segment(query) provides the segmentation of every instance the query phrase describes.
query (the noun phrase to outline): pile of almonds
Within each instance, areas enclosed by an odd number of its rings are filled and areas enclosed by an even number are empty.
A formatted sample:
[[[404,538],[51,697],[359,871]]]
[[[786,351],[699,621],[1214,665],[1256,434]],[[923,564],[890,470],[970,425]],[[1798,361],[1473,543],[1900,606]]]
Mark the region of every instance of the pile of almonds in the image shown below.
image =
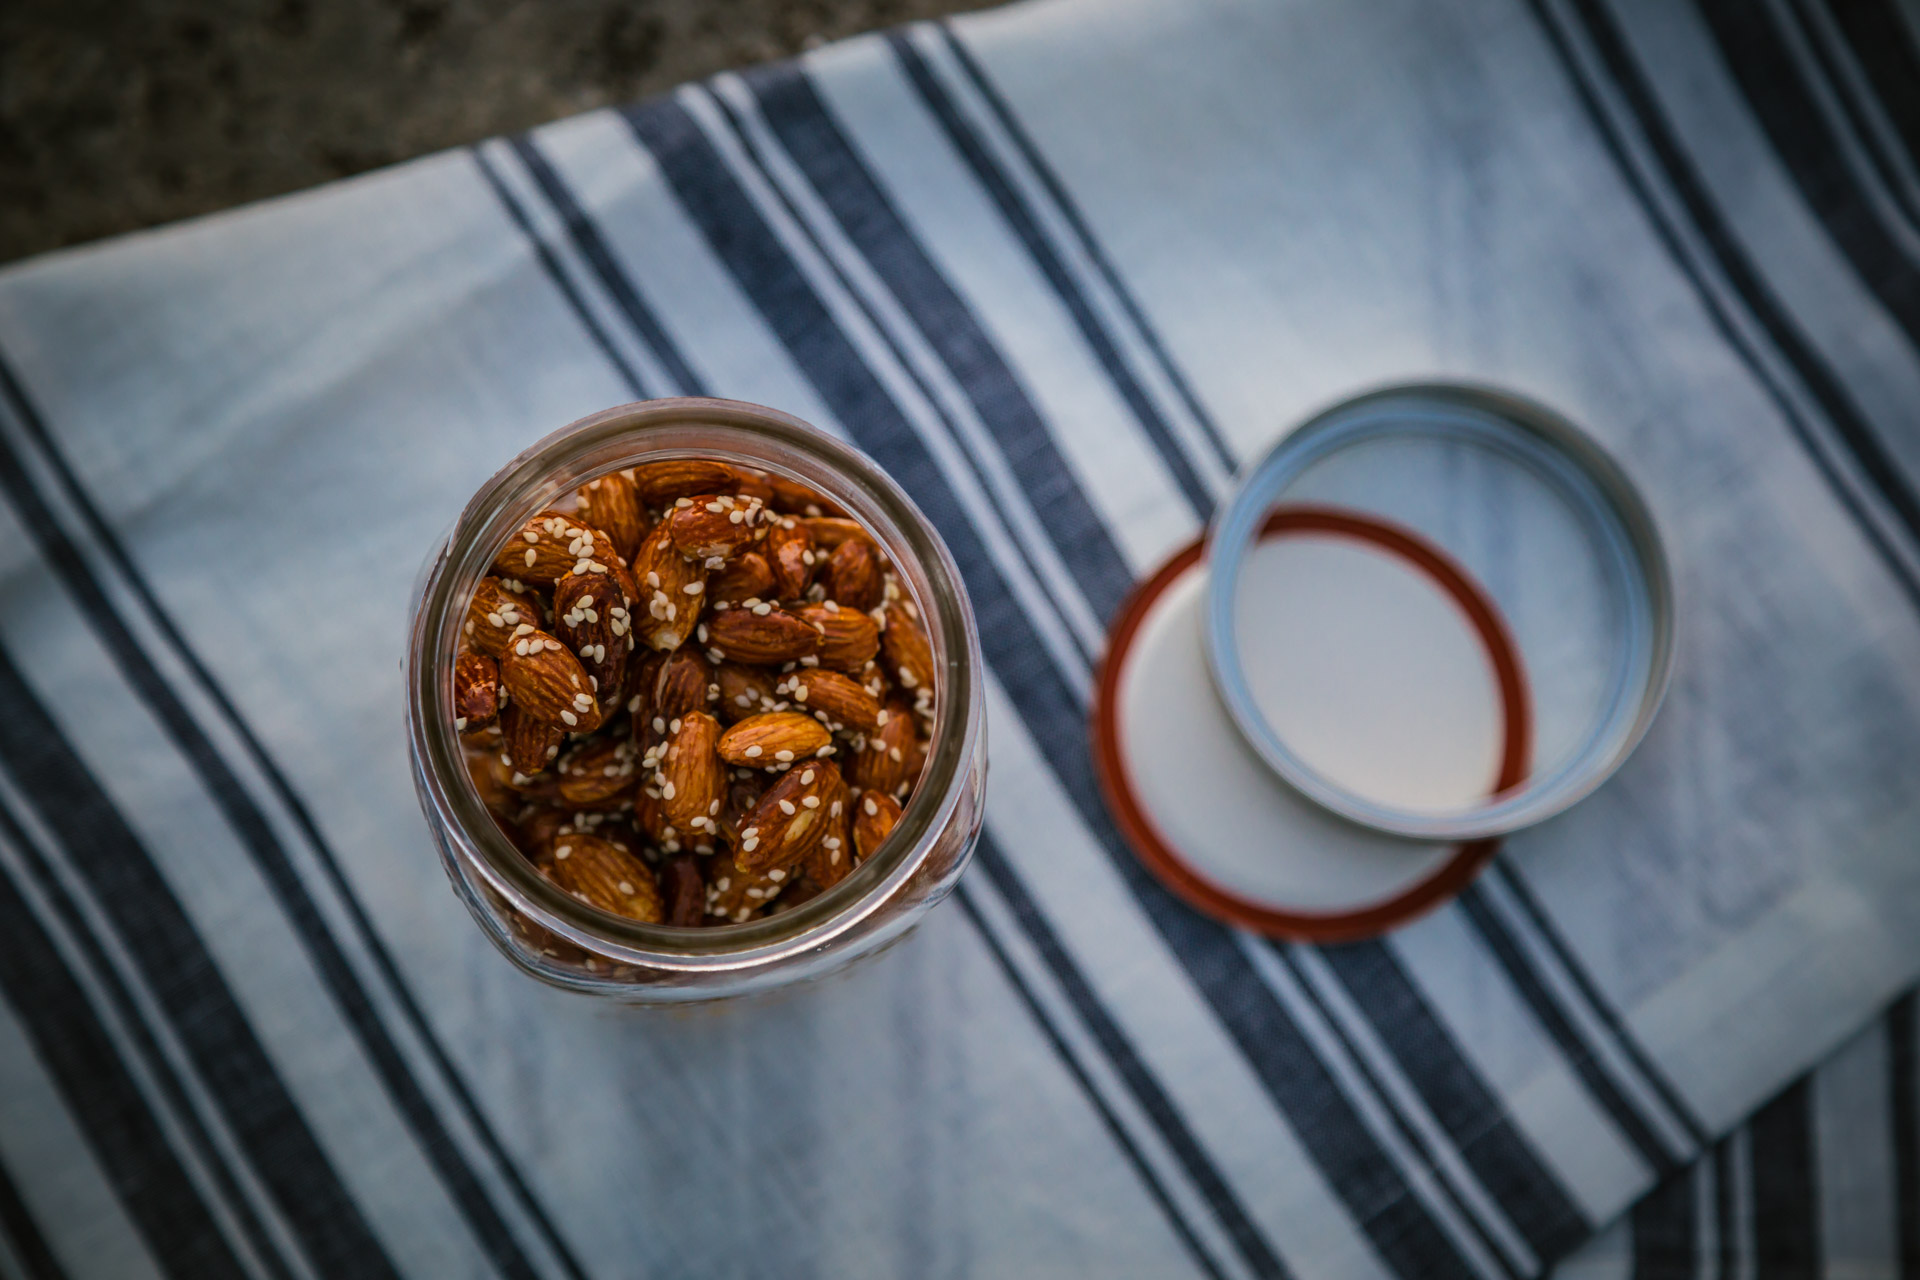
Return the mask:
[[[470,602],[454,676],[456,722],[477,791],[506,835],[554,884],[594,907],[633,919],[684,926],[734,924],[799,903],[840,881],[884,842],[922,768],[936,689],[931,647],[914,605],[869,532],[809,487],[708,459],[678,459],[634,467],[590,482],[569,500],[533,517],[503,545]]]

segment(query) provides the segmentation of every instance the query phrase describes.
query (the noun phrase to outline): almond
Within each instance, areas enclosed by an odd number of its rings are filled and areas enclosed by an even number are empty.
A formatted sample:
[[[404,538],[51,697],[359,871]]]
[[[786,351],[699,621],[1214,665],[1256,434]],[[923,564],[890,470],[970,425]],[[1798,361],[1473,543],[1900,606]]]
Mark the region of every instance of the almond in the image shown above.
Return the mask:
[[[639,750],[626,738],[596,738],[566,752],[556,763],[559,796],[563,803],[575,810],[615,807],[629,803],[638,778]]]
[[[869,736],[863,748],[850,752],[847,759],[849,783],[863,791],[898,797],[917,776],[920,762],[916,716],[901,703],[896,702],[882,709],[879,728]]]
[[[691,855],[683,854],[667,860],[661,868],[659,878],[665,905],[665,923],[681,927],[698,927],[706,915],[706,887],[698,859]]]
[[[654,782],[660,789],[665,818],[686,837],[712,839],[720,833],[718,821],[728,784],[727,771],[715,746],[723,739],[718,721],[701,710],[682,715],[659,757]]]
[[[667,821],[661,790],[649,774],[634,792],[633,821],[646,837],[666,853],[673,854],[683,850],[679,831]]]
[[[720,718],[731,725],[748,717],[782,708],[776,706],[778,696],[774,690],[779,678],[769,669],[725,661],[718,666],[715,678],[720,693],[715,707]]]
[[[645,539],[632,567],[637,593],[632,612],[642,640],[657,650],[677,649],[694,630],[705,600],[706,570],[703,562],[686,560],[673,543],[668,521],[663,521]]]
[[[749,871],[789,867],[806,857],[830,832],[833,820],[840,816],[832,812],[836,790],[845,786],[836,767],[829,761],[807,761],[780,776],[741,823],[735,861],[741,869]]]
[[[561,726],[564,731],[590,732],[602,723],[603,715],[588,674],[576,656],[561,641],[544,632],[536,631],[516,639],[501,663],[501,676],[512,703],[524,713]]]
[[[855,851],[863,862],[875,854],[890,834],[902,814],[901,806],[892,796],[874,791],[865,791],[854,804],[852,831]]]
[[[771,504],[774,498],[774,490],[767,472],[736,468],[733,491],[741,498],[758,500],[763,506]]]
[[[776,692],[788,697],[797,709],[807,711],[835,731],[844,728],[868,734],[878,727],[879,701],[855,680],[842,673],[821,668],[803,668],[794,671],[776,686]]]
[[[723,836],[729,844],[737,848],[740,841],[740,831],[743,820],[756,808],[769,785],[772,775],[755,770],[734,770],[728,784],[727,797],[723,806],[720,821]]]
[[[519,592],[507,587],[499,577],[482,578],[469,605],[464,631],[468,643],[481,654],[497,659],[506,653],[512,635],[521,624],[540,628],[543,620],[537,597],[530,592]]]
[[[709,581],[709,592],[716,610],[748,601],[772,597],[774,578],[765,557],[756,551],[746,551],[735,557]]]
[[[707,622],[707,642],[716,661],[733,660],[750,663],[773,664],[795,661],[814,654],[821,642],[820,632],[794,615],[763,602],[751,608],[736,608],[715,613]]]
[[[604,714],[611,714],[619,708],[627,668],[634,645],[630,604],[617,574],[571,572],[559,579],[554,588],[554,632],[575,654],[590,677],[590,687]]]
[[[916,609],[907,601],[895,600],[887,603],[884,610],[886,621],[881,640],[887,666],[902,688],[917,699],[922,690],[932,693],[935,678],[933,654],[926,634],[916,619]]]
[[[671,539],[682,555],[695,560],[726,559],[749,545],[756,534],[760,509],[757,504],[741,501],[730,495],[705,495],[679,500],[665,517]]]
[[[837,773],[831,777],[825,801],[827,832],[804,860],[804,869],[808,880],[823,889],[832,887],[852,871],[855,865],[855,852],[851,824],[851,798],[845,783]]]
[[[717,746],[719,757],[727,763],[743,767],[769,768],[812,758],[831,745],[831,735],[826,728],[811,717],[798,712],[786,711],[751,716],[736,723],[720,736]]]
[[[784,867],[743,870],[732,857],[722,853],[714,857],[709,868],[705,907],[706,914],[727,923],[741,923],[751,918],[791,884],[793,873]]]
[[[463,652],[456,658],[453,683],[455,726],[456,732],[471,732],[490,724],[499,711],[499,668],[493,658],[473,652]]]
[[[851,609],[841,609],[829,602],[804,606],[796,611],[796,616],[816,629],[821,637],[817,650],[818,665],[843,672],[858,672],[880,651],[880,627],[870,615]]]
[[[664,915],[662,898],[652,871],[638,858],[595,836],[574,832],[554,836],[551,877],[556,884],[580,900],[602,910],[642,922],[659,923]]]
[[[730,466],[708,459],[687,458],[663,461],[640,466],[632,469],[632,476],[642,499],[649,505],[660,506],[681,498],[705,493],[732,492],[736,486],[736,472]]]
[[[775,597],[781,600],[797,600],[804,596],[812,580],[817,559],[810,534],[798,519],[787,517],[767,531],[762,549],[773,575]]]
[[[858,522],[844,517],[823,516],[805,518],[802,522],[807,529],[816,547],[832,551],[851,539],[868,541],[870,535]]]
[[[603,533],[567,515],[549,510],[540,513],[528,520],[496,555],[494,566],[500,575],[546,586],[589,562],[604,563],[613,556],[613,541]]]
[[[842,607],[866,612],[880,602],[884,593],[883,571],[880,559],[869,542],[864,537],[850,537],[838,545],[829,558],[825,579],[826,595]]]
[[[631,561],[648,531],[650,523],[630,471],[622,471],[595,479],[578,491],[581,519],[605,533],[613,549],[623,560]]]
[[[559,723],[528,713],[518,702],[510,701],[500,712],[500,725],[503,735],[502,750],[503,762],[512,772],[510,784],[521,788],[536,775],[541,774],[557,756],[568,732]]]
[[[817,490],[806,484],[777,475],[769,475],[768,481],[773,491],[770,505],[779,511],[799,517],[813,517],[843,514],[838,507]]]
[[[652,735],[645,740],[649,743],[662,741],[676,731],[675,722],[692,712],[706,708],[709,703],[709,687],[713,672],[706,660],[690,649],[682,649],[663,656],[656,667],[652,686],[648,693],[646,730]]]

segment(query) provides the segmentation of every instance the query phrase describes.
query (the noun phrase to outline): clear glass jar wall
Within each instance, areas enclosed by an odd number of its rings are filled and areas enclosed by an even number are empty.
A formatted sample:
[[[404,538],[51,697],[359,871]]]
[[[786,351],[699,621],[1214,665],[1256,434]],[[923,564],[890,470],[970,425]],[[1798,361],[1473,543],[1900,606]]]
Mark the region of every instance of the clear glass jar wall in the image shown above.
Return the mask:
[[[453,886],[487,936],[522,969],[555,985],[638,1002],[688,1001],[738,995],[817,976],[895,940],[952,888],[972,851],[982,818],[986,744],[977,629],[963,585],[947,549],[919,510],[870,458],[788,414],[742,402],[678,398],[620,406],[579,420],[535,444],[482,487],[425,567],[411,623],[406,679],[410,753],[424,812]],[[493,821],[470,780],[453,720],[452,672],[468,601],[502,543],[529,518],[597,476],[645,462],[697,455],[773,472],[818,488],[863,524],[894,566],[924,620],[940,677],[924,772],[883,849],[838,884],[796,907],[742,924],[699,928],[644,924],[596,910],[557,888],[531,865]]]

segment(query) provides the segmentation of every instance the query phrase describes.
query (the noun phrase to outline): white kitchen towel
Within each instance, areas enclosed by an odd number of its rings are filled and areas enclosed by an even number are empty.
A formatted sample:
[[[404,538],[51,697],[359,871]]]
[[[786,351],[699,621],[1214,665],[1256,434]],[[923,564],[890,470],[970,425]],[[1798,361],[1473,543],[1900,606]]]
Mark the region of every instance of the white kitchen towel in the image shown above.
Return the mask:
[[[0,1228],[22,1273],[85,1276],[1532,1276],[1637,1208],[1576,1265],[1788,1275],[1919,1264],[1920,1131],[1911,1001],[1810,1081],[1802,1076],[1920,979],[1920,54],[1903,4],[1833,0],[1047,0],[877,37],[209,219],[0,271]],[[989,666],[992,765],[987,835],[960,892],[902,947],[836,981],[765,1003],[680,1013],[611,1010],[531,983],[491,950],[445,885],[407,779],[398,662],[415,570],[477,484],[536,435],[630,398],[718,394],[789,409],[873,453],[941,526],[970,584]],[[1187,911],[1132,860],[1097,798],[1083,726],[1104,623],[1130,583],[1199,531],[1238,467],[1315,409],[1377,383],[1436,375],[1509,386],[1581,421],[1630,471],[1666,533],[1682,604],[1674,689],[1644,746],[1596,797],[1512,842],[1460,901],[1376,943],[1325,949],[1267,944]]]

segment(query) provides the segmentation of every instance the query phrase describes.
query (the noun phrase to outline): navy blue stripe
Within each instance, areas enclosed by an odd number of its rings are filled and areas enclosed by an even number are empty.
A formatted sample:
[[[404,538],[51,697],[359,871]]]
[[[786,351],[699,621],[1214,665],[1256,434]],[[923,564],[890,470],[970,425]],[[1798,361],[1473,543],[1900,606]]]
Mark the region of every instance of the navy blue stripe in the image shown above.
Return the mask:
[[[587,307],[553,251],[540,237],[525,210],[512,194],[482,150],[476,146],[469,151],[484,179],[511,220],[522,233],[553,284],[568,302],[590,337],[621,376],[635,400],[649,399],[649,393],[638,373],[617,350],[602,325]]]
[[[4,1233],[8,1250],[24,1272],[25,1280],[65,1280],[66,1273],[44,1237],[26,1204],[13,1177],[4,1167],[0,1167],[0,1233]]]
[[[257,865],[390,1096],[489,1257],[504,1274],[530,1278],[536,1275],[473,1170],[469,1167],[412,1074],[266,818],[132,633],[30,480],[10,444],[0,434],[0,482],[44,558],[76,600],[80,612],[195,773]],[[25,428],[54,464],[93,528],[169,639],[234,721],[239,721],[136,573],[124,550],[83,495],[32,402],[4,358],[0,356],[0,389]],[[419,1016],[357,901],[344,891],[345,881],[302,804],[292,806],[315,840],[315,851],[347,902],[359,928],[415,1018]],[[292,793],[249,731],[243,735],[289,799]],[[366,1235],[363,1224],[342,1234],[344,1244]],[[577,1276],[578,1270],[563,1251],[562,1259]],[[179,963],[178,957],[161,957],[160,963]],[[431,1043],[422,1018],[417,1025]]]
[[[628,276],[616,264],[609,246],[529,134],[511,138],[508,143],[561,219],[579,254],[591,267],[616,305],[668,374],[678,395],[709,396],[705,381],[693,369]]]
[[[917,367],[908,358],[894,334],[855,287],[836,258],[829,253],[782,187],[772,177],[758,144],[728,102],[714,94],[709,98],[721,113],[746,156],[767,183],[784,210],[831,273],[844,293],[860,312],[950,437],[961,439],[960,429]],[[1013,524],[1003,500],[972,450],[961,450],[999,524],[1011,530]],[[1017,537],[1011,539],[1015,552],[1041,590],[1047,594],[1056,614],[1065,617],[1026,543]],[[1079,658],[1090,663],[1093,656],[1076,630],[1070,625],[1063,629]],[[875,380],[874,390],[894,413],[900,413],[899,407]],[[821,314],[834,324],[829,313],[821,303]],[[862,360],[861,371],[871,373]],[[845,342],[844,334],[836,328],[836,333]]]
[[[1695,1280],[1699,1264],[1699,1248],[1694,1171],[1690,1170],[1668,1177],[1633,1206],[1630,1216],[1632,1251],[1632,1280]]]
[[[1515,1124],[1504,1105],[1460,1051],[1460,1047],[1383,942],[1369,941],[1325,948],[1320,953],[1353,1002],[1367,1018],[1431,1114],[1543,1264],[1553,1262],[1583,1241],[1593,1229],[1566,1189]]]
[[[1735,1180],[1732,1139],[1724,1138],[1711,1150],[1714,1173],[1714,1207],[1717,1245],[1715,1274],[1718,1280],[1735,1280],[1741,1241],[1737,1238],[1737,1218],[1735,1202]]]
[[[1650,89],[1604,7],[1587,0],[1569,0],[1604,72],[1631,113],[1662,177],[1734,294],[1791,369],[1839,440],[1866,466],[1859,443],[1877,449],[1862,414],[1839,380],[1790,321],[1734,238],[1661,113]],[[1775,405],[1795,439],[1914,606],[1920,609],[1920,585],[1815,439],[1815,430],[1802,416],[1749,342],[1739,333],[1678,240],[1660,206],[1627,153],[1626,146],[1545,0],[1528,1],[1599,139],[1678,271],[1689,281],[1710,320]],[[1869,473],[1869,478],[1886,494],[1885,485]]]
[[[1671,1152],[1596,1060],[1593,1051],[1583,1042],[1566,1011],[1528,964],[1516,939],[1485,898],[1480,885],[1469,885],[1457,899],[1465,916],[1500,963],[1514,979],[1515,990],[1595,1099],[1641,1156],[1662,1177],[1678,1171],[1681,1166],[1680,1153]]]
[[[214,1185],[215,1193],[225,1202],[251,1250],[276,1280],[289,1280],[291,1274],[277,1244],[269,1238],[249,1199],[244,1195],[227,1160],[214,1143],[198,1111],[189,1100],[181,1080],[98,937],[58,877],[8,808],[0,803],[0,837],[16,850],[33,890],[45,902],[118,1017],[127,1050],[137,1057]]]
[[[1237,470],[1237,461],[1221,430],[1197,397],[1181,368],[1173,361],[1161,336],[1123,281],[1078,205],[981,65],[944,19],[936,27],[946,46],[1050,198],[1090,262],[1103,279],[1205,437],[1222,468],[1230,475]],[[983,147],[979,154],[992,165],[991,151]],[[965,128],[964,116],[956,115],[955,119]],[[1006,188],[1018,192],[1010,181]]]
[[[1916,1007],[1916,995],[1910,991],[1893,1005],[1887,1017],[1888,1057],[1898,1263],[1900,1280],[1920,1280],[1920,1013]]]
[[[1897,11],[1893,0],[1826,0],[1828,8],[1902,142],[1910,163],[1920,164],[1920,54],[1915,50],[1913,33]]]
[[[1204,522],[1210,514],[1214,497],[1173,435],[1172,430],[1139,381],[1028,205],[968,126],[958,108],[904,33],[892,32],[886,37],[912,84],[976,178],[1061,299],[1092,352],[1163,459],[1165,466],[1198,518]]]
[[[1664,1072],[1657,1066],[1574,956],[1571,949],[1522,876],[1504,858],[1495,861],[1492,870],[1577,987],[1592,1012],[1603,1023],[1622,1052],[1628,1056],[1645,1081],[1685,1131],[1697,1149],[1704,1146],[1708,1139],[1704,1124],[1687,1105]]]
[[[955,899],[1037,1025],[1054,1053],[1095,1109],[1101,1121],[1200,1270],[1215,1280],[1224,1280],[1222,1271],[1203,1247],[1138,1148],[1077,1060],[973,901],[967,885],[963,883],[956,887]]]
[[[1811,1090],[1808,1078],[1803,1077],[1761,1108],[1748,1122],[1755,1276],[1760,1280],[1796,1280],[1821,1274],[1820,1210]]]
[[[1178,1108],[1096,994],[1021,879],[990,836],[982,834],[975,861],[995,887],[1100,1048],[1178,1160],[1239,1252],[1260,1276],[1282,1277],[1287,1272],[1239,1199],[1200,1144]]]
[[[1800,15],[1798,23],[1804,38],[1800,42],[1815,61],[1819,75],[1827,81],[1846,124],[1890,199],[1897,203],[1910,228],[1920,221],[1920,212],[1896,169],[1896,158],[1888,149],[1890,145],[1869,121],[1866,108],[1859,100],[1860,93],[1872,94],[1871,81],[1862,86],[1858,77],[1847,74],[1819,28],[1817,12],[1822,0],[1788,0]]]
[[[836,122],[809,79],[793,64],[776,64],[746,74],[768,124],[853,243],[883,281],[964,390],[1044,520],[1046,529],[1101,619],[1112,616],[1132,585],[1132,574],[1021,383],[970,308],[941,273]]]
[[[187,1280],[242,1280],[244,1272],[172,1149],[80,987],[7,875],[0,874],[0,988],[132,1224],[165,1274]],[[11,672],[0,655],[0,671]]]
[[[1304,970],[1292,946],[1271,941],[1266,945],[1293,977],[1294,983],[1330,1034],[1338,1041],[1352,1068],[1383,1111],[1397,1136],[1426,1166],[1451,1207],[1508,1277],[1517,1280],[1521,1276],[1520,1261],[1512,1258],[1457,1189],[1449,1172],[1437,1160],[1430,1145],[1384,1086],[1379,1077]]]
[[[314,1266],[323,1273],[376,1277],[398,1275],[308,1126],[190,919],[113,802],[8,661],[0,655],[0,759],[41,824],[63,846],[66,858],[137,963],[156,1004],[162,1009],[228,1129]],[[0,462],[0,483],[11,489],[18,479],[10,458]]]
[[[1099,800],[1082,727],[1083,711],[1045,653],[972,524],[897,404],[890,399],[683,107],[670,99],[628,109],[625,116],[643,145],[652,153],[683,207],[837,419],[933,516],[967,580],[989,660],[1078,811],[1320,1165],[1329,1182],[1388,1263],[1403,1274],[1470,1274],[1469,1268],[1363,1125],[1225,929],[1181,906],[1128,855]]]

